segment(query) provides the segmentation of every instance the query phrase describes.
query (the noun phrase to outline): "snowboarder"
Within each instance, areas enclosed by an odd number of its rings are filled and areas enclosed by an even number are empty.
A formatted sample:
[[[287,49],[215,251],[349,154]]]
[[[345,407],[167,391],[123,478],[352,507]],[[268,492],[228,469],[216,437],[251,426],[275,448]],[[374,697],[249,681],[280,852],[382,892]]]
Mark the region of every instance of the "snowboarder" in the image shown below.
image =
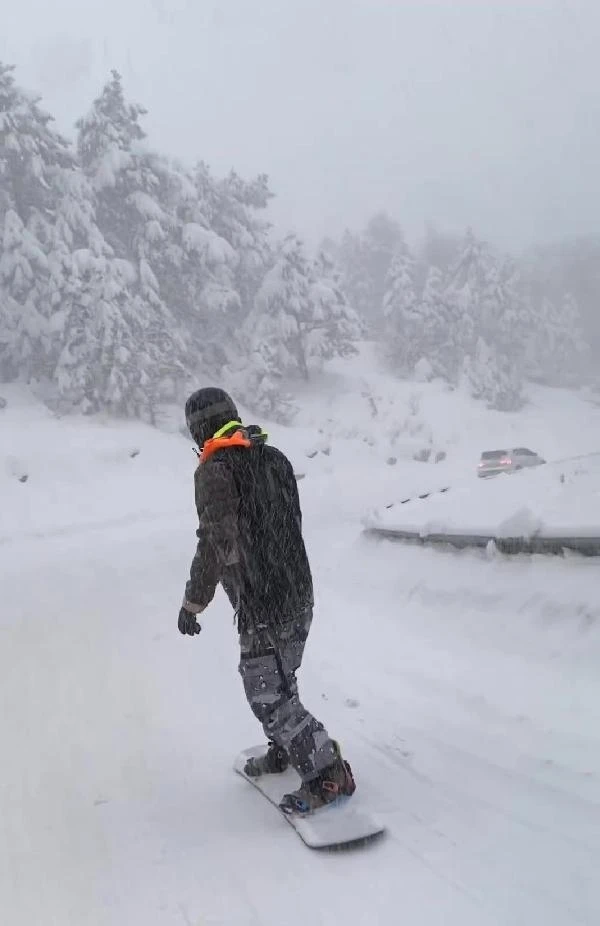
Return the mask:
[[[301,662],[313,615],[313,581],[302,534],[302,518],[295,475],[287,456],[267,442],[267,434],[257,425],[243,426],[232,398],[220,388],[210,387],[193,392],[185,406],[186,423],[198,449],[199,464],[195,473],[195,500],[199,520],[198,543],[178,620],[179,632],[193,636],[202,630],[196,618],[210,604],[220,581],[235,611],[241,651],[239,668],[249,706],[262,725],[269,744],[263,756],[248,761],[245,772],[253,776],[283,772],[291,762],[303,781],[297,791],[284,795],[280,805],[283,812],[305,814],[354,792],[355,784],[349,764],[342,758],[338,744],[299,700],[296,674]]]

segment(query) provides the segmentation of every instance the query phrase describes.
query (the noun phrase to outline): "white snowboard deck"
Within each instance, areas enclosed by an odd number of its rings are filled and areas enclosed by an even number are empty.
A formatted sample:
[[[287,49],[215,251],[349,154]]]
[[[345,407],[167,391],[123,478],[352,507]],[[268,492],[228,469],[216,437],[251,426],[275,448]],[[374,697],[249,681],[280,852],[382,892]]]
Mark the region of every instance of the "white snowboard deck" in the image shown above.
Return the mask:
[[[248,758],[264,754],[265,744],[243,750],[235,760],[234,770],[252,785],[278,809],[280,814],[296,831],[305,844],[311,848],[322,849],[346,848],[372,840],[384,833],[386,829],[379,824],[364,810],[355,804],[355,796],[343,803],[322,809],[306,816],[284,814],[279,808],[279,803],[284,794],[299,788],[300,778],[294,769],[290,768],[284,773],[251,777],[245,775],[243,769]]]

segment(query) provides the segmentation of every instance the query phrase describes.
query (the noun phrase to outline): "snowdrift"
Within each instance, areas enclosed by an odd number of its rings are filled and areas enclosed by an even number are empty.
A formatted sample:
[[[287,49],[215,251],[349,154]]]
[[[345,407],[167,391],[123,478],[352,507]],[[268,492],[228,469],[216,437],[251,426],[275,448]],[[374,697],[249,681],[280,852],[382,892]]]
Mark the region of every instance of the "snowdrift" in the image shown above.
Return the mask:
[[[393,503],[366,516],[365,525],[370,532],[402,538],[438,541],[447,540],[459,546],[482,546],[493,540],[506,552],[537,551],[552,551],[565,547],[600,555],[600,452],[515,473],[486,479],[464,479],[446,489],[404,502]]]

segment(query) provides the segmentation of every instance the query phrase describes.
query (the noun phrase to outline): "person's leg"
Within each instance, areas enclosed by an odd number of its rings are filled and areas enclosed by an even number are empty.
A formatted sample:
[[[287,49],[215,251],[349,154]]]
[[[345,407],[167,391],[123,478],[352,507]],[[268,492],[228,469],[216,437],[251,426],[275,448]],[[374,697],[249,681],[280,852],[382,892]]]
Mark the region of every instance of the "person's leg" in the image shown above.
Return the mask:
[[[274,658],[274,649],[266,631],[266,627],[240,630],[240,656],[239,671],[242,677],[246,697],[253,712],[263,725],[268,715],[268,705],[274,700],[278,703],[277,684],[279,680],[277,667]],[[265,732],[269,741],[267,750],[260,755],[251,757],[247,760],[244,770],[246,774],[252,777],[258,777],[264,774],[274,774],[284,772],[289,766],[288,752]]]
[[[337,744],[332,740],[322,724],[302,704],[299,697],[296,673],[300,666],[312,618],[312,608],[282,625],[276,635],[263,629],[253,632],[244,632],[240,635],[241,657],[239,670],[243,680],[246,697],[253,712],[261,723],[267,739],[285,750],[292,764],[303,780],[310,780],[332,765],[340,754]]]

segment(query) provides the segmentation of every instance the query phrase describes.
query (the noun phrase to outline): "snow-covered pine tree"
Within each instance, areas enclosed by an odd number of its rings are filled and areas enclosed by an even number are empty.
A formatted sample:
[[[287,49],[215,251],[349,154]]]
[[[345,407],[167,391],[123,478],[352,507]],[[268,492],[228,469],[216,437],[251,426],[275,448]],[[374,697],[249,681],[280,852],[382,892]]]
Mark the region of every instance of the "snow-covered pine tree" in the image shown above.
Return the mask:
[[[39,242],[33,234],[29,232],[15,211],[10,209],[3,216],[0,261],[0,379],[5,382],[21,378],[27,381],[45,367],[49,352],[50,337],[48,319],[43,310],[48,272],[48,260]]]
[[[268,362],[269,372],[276,376],[293,376],[298,374],[305,379],[310,378],[307,351],[307,337],[313,326],[313,308],[311,300],[311,280],[310,267],[301,241],[295,234],[289,234],[281,244],[276,253],[273,265],[266,273],[256,296],[254,307],[247,321],[246,330],[250,336],[253,348],[262,354]]]
[[[265,274],[255,298],[253,307],[242,328],[239,340],[243,348],[242,358],[230,373],[230,378],[239,388],[241,384],[248,397],[248,403],[258,411],[276,418],[289,417],[291,406],[290,398],[285,385],[286,381],[299,376],[306,380],[310,376],[311,348],[311,332],[314,326],[314,306],[311,296],[312,277],[311,268],[304,252],[303,244],[295,234],[289,234],[279,245],[274,254],[272,265]]]
[[[161,238],[167,220],[153,196],[157,185],[157,180],[144,158],[145,152],[140,146],[146,136],[140,124],[140,117],[146,114],[146,110],[139,105],[126,102],[119,73],[113,70],[111,79],[103,88],[99,97],[95,99],[87,116],[79,119],[76,124],[78,130],[77,145],[79,159],[97,195],[96,208],[99,225],[106,239],[115,252],[127,258],[144,256],[146,232]]]
[[[582,370],[586,370],[589,362],[589,345],[585,338],[579,307],[572,294],[568,293],[555,302],[545,295],[539,307],[533,338],[538,369],[541,379],[548,384],[558,386],[571,386],[582,381]]]
[[[359,340],[362,332],[361,322],[357,314],[350,305],[342,288],[341,275],[331,256],[321,249],[313,264],[309,295],[312,313],[312,325],[306,333],[306,350],[308,366],[312,369],[317,369],[326,361],[336,356],[345,357],[357,353],[355,342]]]
[[[485,401],[489,407],[502,411],[510,411],[520,407],[522,402],[521,395],[522,383],[516,374],[515,369],[504,355],[500,354],[489,346],[483,337],[479,336],[473,352],[465,358],[463,372],[472,395],[476,398]]]
[[[397,223],[383,212],[373,216],[359,235],[346,230],[340,245],[339,256],[343,285],[351,305],[368,326],[368,330],[374,333],[380,332],[382,325],[381,308],[385,292],[387,275],[394,255],[402,245],[402,232]]]
[[[93,104],[89,114],[77,122],[78,133],[77,146],[79,158],[94,191],[98,224],[115,257],[129,262],[131,267],[126,273],[116,273],[118,291],[125,283],[128,295],[123,295],[123,318],[127,321],[128,332],[121,331],[120,337],[134,339],[140,376],[149,392],[155,399],[165,387],[165,397],[172,395],[173,384],[181,381],[185,345],[174,316],[162,298],[159,276],[180,272],[174,254],[175,220],[159,200],[169,188],[166,163],[142,146],[145,135],[139,121],[145,110],[140,106],[126,102],[119,73],[112,71],[112,77]],[[120,351],[116,345],[115,357],[125,356],[130,349]],[[121,372],[127,380],[127,369]]]
[[[448,349],[451,345],[452,317],[444,293],[445,286],[442,274],[436,265],[432,264],[428,269],[420,301],[420,307],[422,322],[422,335],[423,349],[422,358],[418,362],[421,366],[422,374],[429,378],[440,377],[448,382],[452,382],[455,369],[455,362]]]
[[[242,313],[244,317],[250,312],[254,299],[271,258],[271,249],[269,239],[270,225],[263,215],[273,195],[269,188],[267,175],[260,175],[248,182],[232,170],[228,175],[217,183],[211,222],[212,229],[230,244],[238,258],[234,277],[235,287],[239,295]]]
[[[423,357],[425,348],[423,322],[419,297],[416,291],[416,263],[407,245],[403,241],[392,260],[386,279],[382,308],[384,320],[383,331],[385,352],[388,360],[400,376],[411,376],[418,361]]]
[[[572,293],[567,292],[562,301],[560,315],[560,328],[555,341],[555,352],[558,369],[563,372],[564,377],[563,382],[570,385],[580,382],[582,370],[586,370],[590,360],[590,352],[589,341],[586,337],[580,307]]]
[[[466,233],[462,254],[452,272],[445,294],[445,301],[450,313],[451,327],[448,353],[457,379],[466,368],[468,381],[474,395],[503,410],[518,408],[521,403],[523,365],[522,360],[523,351],[521,333],[517,328],[518,311],[512,303],[516,296],[509,270],[502,271],[497,260],[487,245],[477,239],[470,229]]]
[[[234,246],[218,231],[218,217],[223,198],[218,189],[218,183],[204,163],[199,162],[190,176],[189,194],[182,198],[177,212],[181,222],[181,239],[184,256],[181,279],[184,288],[183,301],[177,312],[183,311],[186,323],[196,355],[208,371],[215,372],[230,360],[238,330],[242,322],[241,298],[236,288],[235,276],[239,263],[239,256]]]
[[[399,225],[385,211],[376,214],[369,220],[363,234],[363,245],[368,275],[371,282],[372,299],[371,312],[371,317],[375,330],[380,329],[381,319],[381,313],[380,309],[385,295],[387,278],[394,256],[402,249],[403,243],[402,232]]]
[[[41,221],[45,211],[53,208],[54,194],[48,179],[48,171],[55,166],[71,167],[73,160],[67,141],[52,128],[53,118],[39,106],[39,98],[31,96],[16,85],[13,75],[14,67],[0,63],[0,202],[0,215],[13,208],[25,223]]]
[[[54,375],[58,392],[55,401],[62,410],[76,409],[85,413],[106,410],[114,414],[142,418],[153,423],[157,405],[166,397],[174,397],[185,374],[180,366],[173,367],[173,362],[156,341],[147,315],[139,305],[139,295],[135,291],[137,276],[131,262],[110,256],[97,256],[83,248],[73,255],[78,284],[66,306],[63,340]]]
[[[419,260],[426,268],[435,267],[444,277],[456,263],[461,253],[463,246],[463,239],[454,232],[443,232],[430,222],[427,222],[425,230],[424,238],[419,249]]]
[[[2,374],[6,376],[42,381],[44,397],[49,401],[69,406],[85,403],[96,408],[103,406],[102,380],[94,359],[98,337],[97,314],[102,315],[103,305],[98,290],[115,290],[111,275],[111,263],[105,258],[111,253],[95,223],[93,194],[66,141],[51,129],[51,118],[30,97],[15,86],[10,69],[2,68],[0,78],[3,120],[2,124],[0,169],[2,173],[2,253],[0,259],[1,304],[9,308],[13,324],[6,327],[3,320]],[[87,255],[87,260],[102,264],[95,288],[79,271],[82,261],[77,255]],[[90,376],[95,380],[96,403],[89,402],[79,383]],[[81,363],[79,371],[66,361],[70,345],[77,344]],[[116,331],[122,321],[116,314],[110,329]]]
[[[528,299],[526,288],[519,267],[511,257],[506,256],[498,260],[497,267],[498,282],[496,291],[497,305],[489,324],[490,336],[499,355],[510,369],[515,397],[514,408],[518,407],[521,401],[516,394],[521,392],[527,371],[526,352],[527,342],[534,320],[531,304]]]
[[[321,240],[317,250],[319,252],[323,252],[330,256],[338,270],[343,286],[343,277],[341,269],[341,250],[340,243],[329,235],[325,235]]]
[[[131,299],[128,287],[135,277],[130,262],[95,256],[88,250],[81,249],[73,256],[79,284],[65,309],[63,346],[57,361],[55,374],[58,390],[57,403],[62,410],[74,409],[86,413],[92,413],[103,409],[119,414],[144,415],[149,405],[148,399],[138,393],[142,366],[137,361],[140,334],[127,316],[127,309]]]
[[[66,398],[58,381],[63,382],[58,370],[63,349],[69,338],[69,329],[75,309],[85,299],[84,294],[88,287],[86,281],[81,278],[79,271],[81,263],[80,254],[85,253],[96,259],[104,259],[106,266],[105,273],[110,275],[110,265],[108,261],[111,252],[97,226],[94,205],[94,194],[86,177],[80,167],[74,163],[69,167],[55,168],[52,174],[53,185],[57,196],[48,255],[48,273],[46,303],[50,311],[49,374],[52,381],[52,388],[49,383],[47,399],[64,407]],[[66,404],[70,405],[75,397],[71,395]]]
[[[454,375],[458,374],[465,357],[474,355],[477,342],[481,309],[481,293],[485,287],[487,255],[484,244],[476,239],[471,229],[467,229],[460,255],[449,274],[445,291],[445,298],[451,310],[452,327],[449,340],[452,347]]]
[[[534,306],[539,309],[544,297],[559,308],[567,293],[573,297],[578,307],[583,338],[587,347],[588,363],[579,364],[579,373],[576,381],[580,384],[598,378],[591,359],[600,355],[600,313],[597,308],[600,303],[600,236],[591,234],[558,240],[550,245],[537,247],[528,252],[524,261],[524,268],[530,286],[534,292]]]
[[[290,234],[281,243],[256,295],[253,308],[242,329],[241,342],[249,348],[248,360],[241,374],[246,391],[256,409],[277,418],[290,417],[291,401],[284,382],[299,376],[306,380],[333,356],[347,356],[355,351],[354,342],[361,334],[360,320],[348,302],[341,287],[340,275],[331,258],[322,251],[311,265],[307,259],[302,242],[296,235]]]
[[[48,297],[49,256],[57,247],[61,250],[60,229],[56,227],[57,203],[61,195],[56,184],[56,176],[74,168],[73,158],[65,139],[51,128],[52,117],[39,107],[39,99],[30,96],[16,85],[13,76],[13,68],[0,63],[0,241],[2,245],[0,264],[0,376],[10,379],[18,375],[28,380],[35,376],[44,377],[48,372],[51,337],[50,318],[54,305]]]
[[[132,262],[115,255],[96,225],[96,199],[89,180],[81,169],[63,169],[55,174],[55,185],[59,193],[54,226],[54,247],[49,258],[49,299],[54,309],[52,318],[54,403],[61,408],[94,412],[105,409],[117,414],[154,419],[155,409],[161,398],[174,396],[184,375],[178,355],[184,353],[183,343],[174,332],[170,332],[165,351],[164,316],[158,295],[158,283],[147,259],[141,256],[136,270]],[[148,312],[148,305],[159,310],[155,313]]]
[[[113,70],[111,80],[106,84],[87,116],[77,121],[78,134],[77,145],[80,161],[95,193],[97,222],[103,234],[115,254],[132,262],[137,268],[139,290],[153,300],[159,294],[154,281],[166,276],[172,269],[176,219],[171,210],[176,207],[181,179],[167,161],[144,146],[145,134],[139,122],[146,110],[125,100],[120,75]]]
[[[367,266],[366,249],[361,236],[347,230],[343,234],[339,248],[339,264],[342,277],[342,284],[350,302],[367,328],[371,328],[374,302],[373,283]]]

